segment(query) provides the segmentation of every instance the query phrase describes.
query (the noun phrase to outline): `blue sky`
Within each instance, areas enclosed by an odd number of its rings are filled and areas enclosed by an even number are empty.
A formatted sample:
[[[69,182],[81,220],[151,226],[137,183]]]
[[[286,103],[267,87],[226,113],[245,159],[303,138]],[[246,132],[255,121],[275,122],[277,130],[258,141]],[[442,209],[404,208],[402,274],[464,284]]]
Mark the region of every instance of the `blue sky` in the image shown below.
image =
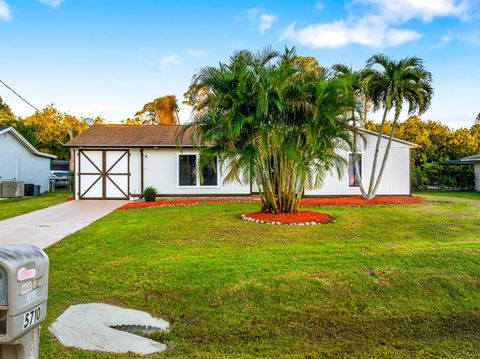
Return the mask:
[[[80,116],[91,117],[100,115],[112,122],[131,116],[147,102],[162,95],[176,94],[180,101],[193,75],[200,67],[226,60],[233,51],[244,48],[257,50],[268,44],[280,50],[285,46],[296,46],[299,55],[316,57],[324,67],[341,62],[359,69],[373,53],[382,52],[395,58],[417,55],[423,58],[426,66],[433,74],[435,95],[431,108],[423,117],[443,122],[452,127],[471,126],[480,108],[480,0],[358,0],[336,1],[229,1],[79,0],[0,0],[0,78],[38,107],[53,103],[61,110]],[[0,95],[21,117],[30,114],[32,110],[1,86]],[[180,115],[183,122],[189,118],[189,108],[182,106]]]

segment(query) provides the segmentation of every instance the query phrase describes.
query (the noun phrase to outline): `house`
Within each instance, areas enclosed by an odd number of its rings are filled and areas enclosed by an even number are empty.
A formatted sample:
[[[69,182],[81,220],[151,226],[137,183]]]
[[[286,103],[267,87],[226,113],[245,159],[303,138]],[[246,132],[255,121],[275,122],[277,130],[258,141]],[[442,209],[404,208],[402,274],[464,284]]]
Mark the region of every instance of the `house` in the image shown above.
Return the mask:
[[[480,192],[480,153],[478,154],[466,157],[456,160],[443,161],[439,162],[440,165],[449,166],[464,166],[473,165],[474,167],[474,187],[475,191]]]
[[[478,154],[466,157],[460,159],[461,162],[469,162],[474,165],[475,191],[480,192],[480,153]]]
[[[15,180],[22,181],[26,184],[40,185],[40,192],[45,192],[49,190],[50,161],[56,158],[56,156],[40,152],[35,148],[18,132],[12,127],[0,126],[0,182],[4,181]]]
[[[224,183],[224,171],[219,168],[205,167],[201,176],[195,169],[199,160],[199,152],[192,142],[191,136],[185,134],[181,148],[176,145],[175,136],[178,126],[112,125],[94,125],[70,141],[65,146],[73,149],[75,161],[75,199],[134,199],[139,197],[146,186],[155,186],[160,196],[248,196],[255,192],[255,186],[238,182]],[[419,146],[399,139],[394,139],[378,195],[407,195],[411,194],[410,177],[410,150]],[[353,169],[352,155],[346,152],[340,151],[349,163],[349,168],[340,180],[335,174],[328,174],[322,187],[305,191],[305,196],[332,196],[361,195]],[[360,170],[365,183],[369,178],[369,170],[372,164],[376,141],[376,133],[363,130],[367,146],[362,146]],[[380,150],[382,155],[386,147],[388,138],[383,135]],[[216,161],[216,167],[221,165]]]

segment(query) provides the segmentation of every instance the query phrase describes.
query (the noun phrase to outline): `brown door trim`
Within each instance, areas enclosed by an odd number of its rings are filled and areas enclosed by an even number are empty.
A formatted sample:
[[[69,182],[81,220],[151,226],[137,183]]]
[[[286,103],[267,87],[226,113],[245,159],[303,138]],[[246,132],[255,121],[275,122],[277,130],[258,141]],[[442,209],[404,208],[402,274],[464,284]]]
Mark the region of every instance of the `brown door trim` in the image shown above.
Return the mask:
[[[78,193],[79,199],[101,199],[105,200],[110,199],[128,199],[130,195],[130,153],[129,149],[121,149],[107,150],[103,149],[91,150],[84,150],[78,149]],[[98,177],[82,194],[81,185],[81,179],[82,175],[98,175]],[[107,152],[119,152],[124,150],[124,152],[115,162],[107,171],[106,164],[106,160]],[[94,197],[85,198],[86,195],[101,178],[102,182],[102,193],[101,197]],[[81,154],[99,171],[98,173],[92,172],[81,172]],[[107,197],[107,178],[124,196],[125,197]],[[94,151],[101,152],[102,156],[101,171],[98,167],[86,153],[90,151]],[[126,155],[127,157],[127,172],[115,173],[111,172],[114,168]],[[122,189],[110,176],[127,176],[127,194]]]

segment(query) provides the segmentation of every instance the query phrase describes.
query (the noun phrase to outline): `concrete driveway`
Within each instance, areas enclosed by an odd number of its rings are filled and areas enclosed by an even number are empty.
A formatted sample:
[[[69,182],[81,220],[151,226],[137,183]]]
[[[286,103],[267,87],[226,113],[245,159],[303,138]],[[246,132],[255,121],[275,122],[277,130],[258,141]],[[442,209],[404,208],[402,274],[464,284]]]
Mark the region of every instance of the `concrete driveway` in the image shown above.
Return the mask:
[[[9,219],[0,222],[0,245],[9,244],[32,244],[44,248],[87,226],[93,222],[103,217],[129,201],[123,200],[87,200],[83,201],[73,201],[67,202],[44,209],[22,215]]]

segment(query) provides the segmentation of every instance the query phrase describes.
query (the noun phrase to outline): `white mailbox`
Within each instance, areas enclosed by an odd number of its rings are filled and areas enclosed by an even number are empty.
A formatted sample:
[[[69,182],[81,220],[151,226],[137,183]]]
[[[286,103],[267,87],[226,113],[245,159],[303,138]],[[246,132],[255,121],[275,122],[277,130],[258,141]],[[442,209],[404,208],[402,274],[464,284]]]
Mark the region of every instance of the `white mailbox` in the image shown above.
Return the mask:
[[[48,291],[48,279],[49,261],[45,252],[35,246],[27,245],[9,245],[0,247],[0,359],[33,359],[38,358],[38,353],[40,334],[40,324],[45,320]]]

